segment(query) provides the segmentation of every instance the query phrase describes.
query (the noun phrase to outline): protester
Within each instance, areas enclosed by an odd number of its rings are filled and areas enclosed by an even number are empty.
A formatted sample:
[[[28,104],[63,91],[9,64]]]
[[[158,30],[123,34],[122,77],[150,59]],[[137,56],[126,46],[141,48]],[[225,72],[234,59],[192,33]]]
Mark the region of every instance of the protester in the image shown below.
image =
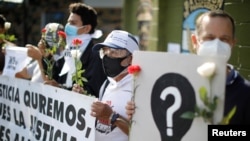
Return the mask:
[[[213,56],[225,56],[228,62],[231,55],[232,48],[235,44],[236,41],[235,36],[235,24],[234,20],[230,15],[223,11],[218,10],[216,11],[207,12],[197,19],[196,28],[196,34],[192,34],[192,40],[195,50],[198,55]],[[229,124],[250,124],[250,102],[249,104],[250,96],[250,82],[244,78],[234,69],[232,65],[228,64],[227,66],[227,70],[226,91],[225,96],[224,117],[232,110],[235,105],[236,107],[236,112],[233,116],[229,122]]]
[[[97,97],[98,97],[98,92],[102,83],[103,83],[106,78],[101,65],[101,59],[100,59],[97,51],[92,51],[93,44],[93,36],[96,30],[97,22],[97,14],[95,10],[91,6],[81,3],[73,3],[69,5],[69,11],[70,15],[69,15],[67,24],[65,26],[66,40],[67,44],[66,46],[66,50],[69,50],[73,48],[72,42],[76,39],[81,39],[82,43],[78,51],[79,51],[78,56],[82,63],[82,70],[85,70],[81,77],[87,78],[87,82],[84,82],[82,89],[88,93]],[[72,82],[72,74],[69,73],[71,68],[64,72],[65,65],[67,65],[67,57],[62,57],[56,62],[55,66],[56,72],[55,71],[54,81],[47,81],[46,84],[48,84],[59,87],[63,87],[67,89],[71,89],[74,82]]]
[[[228,62],[231,55],[232,48],[235,44],[236,41],[235,36],[235,26],[234,19],[230,15],[225,12],[221,10],[214,11],[210,11],[203,14],[197,19],[196,25],[196,29],[195,34],[192,35],[192,41],[195,52],[199,55],[204,56],[225,56]],[[250,124],[250,82],[244,78],[234,69],[232,65],[228,64],[227,67],[227,77],[226,84],[224,110],[224,114],[223,112],[224,117],[228,115],[231,110],[236,106],[236,111],[233,115],[228,124]],[[135,102],[129,101],[126,106],[126,112],[130,121],[135,111]]]
[[[5,61],[4,48],[5,44],[8,43],[9,43],[4,37],[7,30],[10,28],[11,24],[9,21],[8,23],[5,17],[3,17],[5,16],[0,14],[0,74],[1,74],[4,68]]]
[[[113,30],[106,38],[104,42],[95,45],[93,49],[95,50],[99,50],[100,57],[102,60],[102,65],[105,73],[107,77],[107,79],[103,84],[100,90],[99,95],[99,100],[94,102],[91,107],[91,115],[97,118],[96,127],[96,141],[108,141],[112,140],[121,141],[128,141],[128,136],[129,126],[125,109],[126,102],[131,99],[132,95],[132,75],[128,73],[127,68],[132,62],[132,54],[135,50],[139,50],[138,43],[134,36],[127,32],[122,30]]]
[[[58,31],[62,31],[64,30],[64,26],[58,23],[48,23],[45,27],[41,32],[41,38],[37,46],[37,47],[33,45],[29,44],[25,45],[28,49],[27,54],[28,52],[28,56],[32,58],[33,60],[28,66],[24,67],[21,71],[16,73],[15,77],[20,78],[31,80],[31,82],[36,82],[43,83],[45,79],[46,81],[45,75],[49,75],[49,73],[53,73],[53,69],[49,70],[48,68],[51,64],[51,68],[52,67],[55,60],[53,57],[54,53],[53,54],[50,50],[56,49],[54,50],[61,48],[61,45],[59,41],[59,36]]]

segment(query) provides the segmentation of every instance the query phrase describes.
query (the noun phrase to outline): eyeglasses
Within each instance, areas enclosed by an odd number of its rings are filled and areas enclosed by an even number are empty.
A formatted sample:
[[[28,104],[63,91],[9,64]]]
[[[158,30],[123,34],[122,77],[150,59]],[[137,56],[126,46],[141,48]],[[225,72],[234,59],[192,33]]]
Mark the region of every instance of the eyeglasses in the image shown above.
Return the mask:
[[[100,49],[99,52],[100,57],[102,60],[105,55],[106,55],[111,58],[122,58],[128,56],[130,53],[125,49],[116,49],[108,47],[104,47]]]

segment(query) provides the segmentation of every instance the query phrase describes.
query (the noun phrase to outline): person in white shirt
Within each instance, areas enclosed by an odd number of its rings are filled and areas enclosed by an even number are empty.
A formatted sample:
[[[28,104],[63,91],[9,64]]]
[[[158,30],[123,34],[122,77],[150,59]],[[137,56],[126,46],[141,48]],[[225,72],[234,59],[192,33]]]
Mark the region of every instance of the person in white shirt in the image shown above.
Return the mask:
[[[63,25],[62,25],[58,23],[48,23],[45,27],[44,29],[45,35],[42,35],[40,40],[38,43],[37,47],[33,45],[29,44],[25,45],[28,49],[27,53],[29,57],[30,57],[34,60],[30,63],[19,72],[16,73],[15,77],[17,78],[21,78],[31,80],[29,81],[34,82],[43,83],[47,74],[46,75],[47,65],[45,61],[45,57],[48,60],[54,59],[52,55],[45,50],[48,48],[52,48],[55,43],[56,45],[59,40],[59,36],[57,32],[59,31],[63,31],[64,29]]]
[[[104,82],[99,92],[99,100],[94,102],[91,107],[91,115],[96,118],[96,141],[109,141],[113,140],[118,141],[128,141],[129,123],[127,117],[125,108],[127,101],[131,100],[133,94],[132,91],[132,83],[133,75],[129,74],[127,68],[132,62],[132,55],[135,50],[139,50],[138,42],[133,35],[125,31],[121,30],[113,30],[106,38],[104,42],[96,44],[93,49],[99,51],[100,58],[102,59],[102,65],[107,78]],[[78,91],[77,87],[73,87],[73,91]]]

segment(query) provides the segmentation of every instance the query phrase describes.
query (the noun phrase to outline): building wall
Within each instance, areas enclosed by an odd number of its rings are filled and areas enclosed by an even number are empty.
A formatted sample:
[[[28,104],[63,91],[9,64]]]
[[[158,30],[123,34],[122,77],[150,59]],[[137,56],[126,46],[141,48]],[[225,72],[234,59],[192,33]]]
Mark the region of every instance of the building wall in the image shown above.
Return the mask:
[[[248,13],[250,13],[250,0],[224,0],[224,5],[223,9],[229,13],[235,19],[236,25],[236,33],[237,43],[233,49],[232,56],[228,62],[235,66],[236,69],[245,77],[250,80],[250,42],[249,38],[250,28],[250,17]],[[181,45],[182,41],[182,27],[184,3],[185,0],[180,1],[164,0],[159,0],[159,6],[158,37],[158,44],[155,50],[162,51],[167,51],[167,43],[176,43]],[[190,0],[194,2],[196,0]],[[208,0],[203,0],[206,1]]]
[[[249,17],[250,9],[250,1],[248,0],[225,0],[224,6],[225,5],[224,9],[229,12],[234,19],[235,19],[236,29],[236,36],[237,42],[234,48],[233,47],[233,52],[232,57],[230,61],[239,71],[240,73],[250,80],[250,35],[249,37],[250,29],[250,15]]]

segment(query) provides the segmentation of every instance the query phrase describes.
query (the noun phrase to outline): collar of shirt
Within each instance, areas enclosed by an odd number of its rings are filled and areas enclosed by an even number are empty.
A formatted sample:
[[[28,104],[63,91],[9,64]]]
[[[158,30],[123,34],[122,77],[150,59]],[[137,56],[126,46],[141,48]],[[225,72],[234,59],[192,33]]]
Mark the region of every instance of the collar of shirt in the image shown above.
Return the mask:
[[[238,73],[237,72],[232,65],[228,64],[227,67],[228,67],[230,71],[228,75],[227,74],[226,85],[230,85],[234,82],[237,77]]]
[[[115,89],[116,88],[121,87],[129,81],[133,82],[132,81],[132,75],[128,74],[126,76],[119,81],[118,82],[113,79],[112,77],[108,77],[108,79],[110,82],[108,87],[111,89]]]

